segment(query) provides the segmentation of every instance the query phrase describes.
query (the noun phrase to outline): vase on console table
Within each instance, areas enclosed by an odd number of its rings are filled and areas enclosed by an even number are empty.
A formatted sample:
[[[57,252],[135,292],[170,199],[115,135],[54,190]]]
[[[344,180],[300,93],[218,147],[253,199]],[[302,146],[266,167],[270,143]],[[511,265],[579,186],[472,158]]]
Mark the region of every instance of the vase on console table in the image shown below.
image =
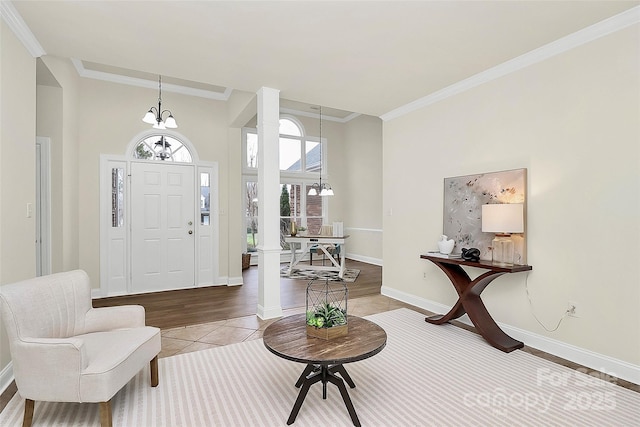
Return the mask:
[[[294,237],[297,235],[297,229],[295,221],[293,221],[291,222],[290,231],[290,235]]]
[[[453,239],[448,239],[446,235],[442,235],[441,240],[437,242],[438,244],[439,252],[446,255],[450,254],[453,250],[455,243]]]

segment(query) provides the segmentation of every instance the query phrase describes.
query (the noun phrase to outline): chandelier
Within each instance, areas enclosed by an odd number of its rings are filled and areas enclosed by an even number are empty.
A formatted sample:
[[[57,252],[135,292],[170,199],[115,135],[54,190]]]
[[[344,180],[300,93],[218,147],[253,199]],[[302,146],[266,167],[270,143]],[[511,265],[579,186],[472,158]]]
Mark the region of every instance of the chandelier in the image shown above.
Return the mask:
[[[154,145],[154,154],[155,158],[164,161],[171,158],[173,154],[171,149],[171,145],[166,139],[163,134],[158,141]]]
[[[320,136],[319,134],[320,143],[319,141],[320,147],[319,176],[319,182],[311,185],[307,195],[313,196],[317,195],[324,196],[333,196],[334,193],[329,183],[323,183],[322,180],[322,108],[323,107],[319,106],[319,124]]]
[[[161,95],[162,91],[161,80],[161,76],[159,76],[159,88],[158,107],[152,106],[142,119],[143,122],[147,123],[152,124],[154,129],[158,129],[177,128],[178,126],[170,110],[167,109],[163,110],[161,106],[162,102]],[[168,113],[167,118],[163,120],[163,114]]]

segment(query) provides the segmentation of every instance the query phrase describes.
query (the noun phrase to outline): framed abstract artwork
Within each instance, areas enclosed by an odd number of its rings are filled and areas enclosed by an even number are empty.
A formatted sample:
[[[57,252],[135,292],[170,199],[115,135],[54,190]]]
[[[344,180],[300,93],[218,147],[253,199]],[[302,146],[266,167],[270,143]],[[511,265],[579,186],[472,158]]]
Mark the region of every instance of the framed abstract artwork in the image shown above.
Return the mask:
[[[481,225],[482,204],[505,203],[524,203],[525,221],[525,233],[511,235],[515,246],[514,262],[518,264],[526,264],[526,208],[527,168],[519,169],[448,178],[444,178],[444,216],[443,233],[455,242],[454,253],[460,253],[462,248],[478,248],[481,254],[480,258],[484,260],[491,260],[491,242],[494,237],[494,233],[483,233]]]

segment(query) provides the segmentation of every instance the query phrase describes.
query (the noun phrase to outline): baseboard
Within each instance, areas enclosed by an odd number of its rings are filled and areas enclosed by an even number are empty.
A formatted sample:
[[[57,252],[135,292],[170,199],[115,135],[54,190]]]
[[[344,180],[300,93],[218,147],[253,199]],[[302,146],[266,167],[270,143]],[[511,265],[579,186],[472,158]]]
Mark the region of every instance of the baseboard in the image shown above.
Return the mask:
[[[635,384],[640,384],[640,366],[604,355],[579,347],[525,330],[502,323],[496,322],[505,333],[518,340],[523,342],[528,346],[584,366],[602,373],[631,382]],[[446,313],[452,307],[413,295],[382,285],[381,294],[435,313]],[[465,315],[456,320],[472,326],[469,316]]]
[[[12,366],[12,361],[10,361],[4,369],[0,373],[0,394],[4,393],[7,389],[14,379],[14,376]]]
[[[236,277],[229,277],[226,284],[229,286],[234,286],[241,285],[244,283],[243,278],[243,276],[238,276]]]
[[[257,311],[256,315],[261,319],[265,320],[277,318],[282,316],[282,309],[280,306],[267,308],[259,304],[258,303]]]
[[[382,266],[384,264],[383,263],[382,259],[374,258],[351,253],[345,253],[345,258],[351,259],[353,260],[362,262],[378,266]]]

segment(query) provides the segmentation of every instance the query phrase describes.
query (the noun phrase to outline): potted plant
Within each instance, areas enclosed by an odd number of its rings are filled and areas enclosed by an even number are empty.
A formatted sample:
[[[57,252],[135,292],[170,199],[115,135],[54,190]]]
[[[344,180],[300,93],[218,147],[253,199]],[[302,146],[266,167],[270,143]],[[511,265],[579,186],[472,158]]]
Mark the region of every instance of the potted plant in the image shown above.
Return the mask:
[[[307,334],[314,337],[325,339],[329,339],[348,334],[347,298],[348,290],[344,282],[334,282],[330,284],[326,278],[322,284],[312,280],[307,286],[306,305],[306,324]]]

